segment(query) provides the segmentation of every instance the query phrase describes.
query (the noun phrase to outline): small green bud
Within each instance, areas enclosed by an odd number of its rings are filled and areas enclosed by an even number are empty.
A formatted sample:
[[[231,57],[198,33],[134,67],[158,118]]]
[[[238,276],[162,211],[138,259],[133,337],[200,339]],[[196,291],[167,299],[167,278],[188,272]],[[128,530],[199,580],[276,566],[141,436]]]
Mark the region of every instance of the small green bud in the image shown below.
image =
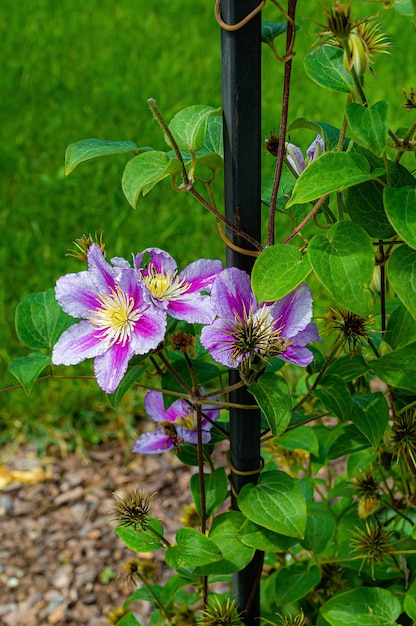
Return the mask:
[[[348,46],[349,50],[344,49],[344,56],[343,58],[345,69],[350,72],[353,67],[358,77],[362,76],[369,68],[369,53],[367,45],[363,38],[355,31],[352,30],[348,38]]]

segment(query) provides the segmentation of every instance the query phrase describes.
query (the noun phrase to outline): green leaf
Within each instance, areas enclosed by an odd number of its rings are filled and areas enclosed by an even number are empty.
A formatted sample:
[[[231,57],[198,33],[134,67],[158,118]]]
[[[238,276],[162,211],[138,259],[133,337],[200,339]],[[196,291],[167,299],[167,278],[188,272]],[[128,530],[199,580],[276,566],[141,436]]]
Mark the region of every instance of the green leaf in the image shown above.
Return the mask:
[[[132,528],[134,526],[123,524],[119,524],[115,529],[116,533],[126,546],[135,552],[146,552],[153,551],[161,547],[162,543],[154,533],[150,529],[144,530]],[[163,526],[158,520],[149,516],[148,519],[148,525],[156,531],[159,535],[163,535]]]
[[[416,394],[416,341],[401,348],[395,350],[378,359],[371,362],[371,368],[376,375],[382,380],[388,384],[394,387],[410,391]]]
[[[333,46],[324,45],[308,53],[304,60],[304,65],[306,73],[310,78],[321,86],[334,90],[348,93],[356,91],[353,79],[350,73],[345,69],[343,61],[343,51]]]
[[[222,161],[224,157],[223,136],[223,123],[222,116],[218,115],[213,115],[208,118],[207,123],[204,142],[202,148],[197,153],[197,161],[199,157],[205,153],[213,153],[220,157]]]
[[[390,222],[398,234],[411,248],[416,249],[416,189],[408,187],[395,188],[393,187],[384,187],[384,205],[387,216]]]
[[[276,37],[286,32],[287,30],[287,22],[279,23],[273,22],[265,20],[262,20],[261,25],[261,39],[262,43],[271,44]]]
[[[65,154],[65,172],[67,176],[82,162],[87,160],[104,156],[112,155],[130,152],[139,152],[151,149],[152,148],[139,148],[134,141],[113,141],[90,138],[69,145]]]
[[[140,626],[140,623],[132,612],[130,611],[120,619],[118,620],[117,625],[118,626]]]
[[[358,393],[354,394],[351,414],[350,419],[360,430],[366,437],[371,445],[375,447],[380,443],[388,423],[389,417],[389,409],[384,395],[380,392],[366,394]]]
[[[308,426],[304,425],[285,432],[279,437],[278,442],[279,445],[288,450],[304,450],[314,455],[319,455],[319,442],[312,428]]]
[[[32,349],[42,349],[46,348],[51,350],[64,330],[65,330],[74,323],[74,319],[63,312],[60,306],[56,300],[54,290],[52,289],[41,293],[32,294],[28,296],[17,305],[15,320],[17,334],[20,341],[28,346]]]
[[[285,552],[291,547],[297,543],[298,539],[282,535],[274,532],[256,524],[246,519],[245,522],[241,527],[239,534],[241,542],[250,547],[252,547],[265,552]]]
[[[214,520],[208,537],[215,543],[222,552],[223,558],[216,562],[195,569],[195,575],[220,575],[229,574],[241,570],[250,563],[254,555],[255,549],[244,545],[239,538],[239,532],[245,521],[244,517],[240,512],[235,511],[219,514]]]
[[[416,251],[406,245],[402,245],[395,249],[390,257],[388,265],[388,274],[390,282],[397,294],[412,316],[416,319]]]
[[[405,595],[404,602],[404,609],[407,614],[411,619],[416,621],[416,578],[407,591]]]
[[[308,504],[308,514],[305,537],[301,544],[304,548],[317,554],[323,552],[327,545],[334,535],[336,528],[336,521],[327,503],[323,502],[312,502]]]
[[[380,167],[372,171],[369,163],[365,157],[358,153],[346,152],[326,152],[317,159],[309,164],[296,181],[292,196],[288,202],[287,207],[315,200],[324,195],[337,191],[342,191],[354,185],[382,176],[386,171]]]
[[[388,130],[388,103],[385,101],[380,101],[370,107],[366,107],[357,103],[352,102],[347,105],[346,112],[350,131],[352,135],[360,144],[369,149],[378,156],[382,156],[385,148]]]
[[[394,8],[399,14],[410,17],[414,17],[416,14],[416,7],[415,0],[395,0],[394,4]]]
[[[389,317],[385,336],[390,346],[394,349],[399,348],[408,344],[416,341],[416,321],[400,301],[398,305],[394,308]]]
[[[127,163],[123,173],[122,182],[122,189],[128,201],[133,208],[137,208],[136,207],[140,194],[144,196],[149,193],[155,185],[167,177],[172,176],[174,180],[181,172],[181,166],[179,162],[176,158],[171,158],[164,152],[152,150],[141,154],[133,158]]]
[[[306,503],[302,491],[295,480],[283,472],[279,471],[268,471],[262,473],[257,484],[247,484],[241,490],[238,496],[238,504],[241,511],[248,519],[257,524],[282,535],[298,538],[303,538],[306,526]]]
[[[367,318],[371,299],[369,287],[373,276],[374,258],[373,246],[369,237],[363,228],[357,224],[347,221],[343,221],[335,224],[329,229],[327,238],[322,235],[316,235],[310,242],[308,248],[308,256],[315,274],[334,299],[338,305]]]
[[[330,460],[336,459],[345,455],[365,449],[369,448],[369,443],[367,438],[353,423],[345,425],[342,425],[342,429],[341,433],[333,443],[331,444],[327,455]]]
[[[214,108],[209,106],[199,105],[193,105],[180,111],[174,116],[169,124],[169,129],[173,135],[177,143],[180,150],[196,152],[203,146],[208,118],[212,115],[219,115],[221,112],[221,108]]]
[[[167,564],[175,569],[183,567],[194,567],[206,565],[220,560],[223,557],[221,551],[215,543],[199,531],[191,528],[181,528],[176,535],[176,544],[167,549],[165,557]]]
[[[228,479],[224,467],[220,467],[210,474],[204,473],[204,478],[206,505],[206,516],[210,517],[226,498],[228,489]],[[200,516],[201,514],[201,493],[200,488],[199,473],[197,473],[191,476],[190,487],[195,506]]]
[[[299,600],[308,594],[321,580],[321,573],[320,568],[315,565],[310,566],[306,563],[299,565],[294,565],[280,569],[275,578],[275,591],[274,602],[280,607]]]
[[[311,270],[307,255],[302,255],[298,249],[288,244],[276,244],[266,248],[255,261],[252,273],[252,285],[255,296],[259,302],[279,300],[288,294],[306,279]]]
[[[347,421],[350,416],[352,405],[352,399],[348,388],[344,380],[339,375],[333,375],[330,377],[326,377],[317,390],[316,388],[314,395],[320,399],[326,408],[342,421]]]
[[[383,197],[383,192],[387,182],[386,176],[382,175],[379,180],[368,181],[348,188],[343,194],[346,209],[350,216],[351,220],[363,226],[370,236],[376,238],[388,238],[394,235],[395,231],[386,214]],[[400,188],[405,186],[414,187],[415,180],[410,172],[399,163],[388,161],[389,179],[389,187]],[[350,152],[360,154],[368,160],[373,170],[385,167],[383,160],[358,144],[354,144]]]
[[[26,394],[29,396],[36,380],[44,369],[51,363],[51,354],[46,355],[39,353],[31,353],[29,355],[18,357],[11,361],[8,367],[9,371],[14,375],[22,386]]]
[[[330,599],[322,606],[320,610],[324,618],[328,621],[331,626],[371,626],[389,626],[395,624],[401,612],[401,606],[399,600],[389,591],[385,589],[374,587],[359,587],[345,592],[340,593]]]
[[[255,398],[260,408],[264,414],[271,430],[272,434],[276,436],[284,432],[290,421],[292,407],[290,391],[286,380],[278,374],[272,373],[264,373],[258,378],[257,382],[249,386],[248,390]]]
[[[331,363],[322,379],[322,385],[326,380],[327,376],[330,377],[334,375],[340,376],[345,382],[349,382],[361,376],[367,372],[369,368],[363,358],[363,357],[356,355],[352,356],[348,354],[338,358],[334,359]]]

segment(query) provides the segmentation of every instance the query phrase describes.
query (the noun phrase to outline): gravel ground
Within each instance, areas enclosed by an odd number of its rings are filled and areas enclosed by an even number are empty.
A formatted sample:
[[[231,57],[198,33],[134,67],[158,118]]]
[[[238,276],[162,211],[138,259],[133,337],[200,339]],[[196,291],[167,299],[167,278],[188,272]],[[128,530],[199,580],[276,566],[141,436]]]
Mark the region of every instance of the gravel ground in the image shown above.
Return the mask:
[[[25,446],[12,454],[4,453],[0,468],[0,626],[39,626],[47,624],[78,626],[103,626],[108,624],[108,613],[112,608],[120,606],[133,590],[127,582],[123,563],[135,556],[117,537],[110,522],[113,492],[120,495],[128,488],[144,488],[149,494],[158,493],[152,501],[151,514],[164,522],[166,536],[171,541],[178,528],[181,509],[190,501],[188,485],[192,469],[184,466],[172,455],[136,455],[126,458],[126,448],[118,443],[104,445],[90,453],[88,461],[76,454],[63,458],[38,458],[33,449]],[[148,623],[150,604],[137,602],[134,609],[143,626]],[[164,579],[164,570],[160,559],[160,580]]]

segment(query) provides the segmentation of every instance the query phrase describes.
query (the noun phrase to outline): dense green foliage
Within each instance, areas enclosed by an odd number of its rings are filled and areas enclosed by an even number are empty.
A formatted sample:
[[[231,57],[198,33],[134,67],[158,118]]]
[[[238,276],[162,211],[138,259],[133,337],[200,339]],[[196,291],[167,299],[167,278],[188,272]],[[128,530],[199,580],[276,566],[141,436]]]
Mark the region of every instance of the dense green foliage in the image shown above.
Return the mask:
[[[198,102],[218,107],[221,97],[219,29],[210,3],[195,4],[185,0],[179,4],[162,0],[154,5],[139,0],[101,1],[64,0],[58,4],[52,0],[4,0],[0,6],[1,72],[0,221],[2,244],[0,256],[0,376],[2,388],[15,383],[6,366],[12,357],[21,350],[14,331],[15,308],[22,296],[49,288],[61,273],[78,270],[77,262],[64,256],[72,241],[85,233],[99,231],[112,232],[109,254],[120,254],[127,249],[139,250],[149,245],[165,246],[185,264],[197,255],[223,256],[223,244],[219,239],[205,236],[213,218],[195,207],[193,200],[184,194],[171,194],[169,181],[154,189],[148,199],[139,205],[140,216],[134,215],[121,190],[118,178],[128,157],[122,156],[85,165],[66,179],[64,172],[64,153],[68,144],[88,136],[115,140],[126,139],[164,149],[158,130],[152,122],[145,99],[154,97],[167,119],[182,107]],[[19,391],[12,402],[3,394],[0,415],[12,437],[23,430],[25,439],[33,431],[41,439],[55,425],[57,433],[63,426],[59,413],[51,410],[50,392],[41,389],[29,400]],[[389,98],[395,120],[404,125],[408,115],[402,107],[402,87],[409,88],[413,76],[406,45],[399,46],[392,57],[383,58],[383,70],[377,80],[368,79],[368,93],[373,101],[381,100],[388,84]],[[301,117],[328,119],[342,102],[342,93],[330,97],[307,78],[301,63],[295,63],[289,120]],[[281,93],[282,69],[266,46],[263,55],[264,94],[263,107],[264,137],[279,124],[275,104]],[[309,17],[322,21],[318,5],[313,16],[303,2],[299,3],[297,48],[300,58],[309,48],[319,27]],[[386,29],[393,39],[410,40],[413,33],[410,22],[392,11],[383,13]],[[93,396],[106,406],[106,401],[84,384],[75,384],[87,417]],[[56,389],[62,415],[70,415],[73,409],[67,395]],[[265,182],[272,174],[272,159],[264,154]],[[295,131],[290,137],[305,147],[309,140]],[[373,11],[364,1],[358,8],[365,14]],[[265,6],[265,18],[273,19],[273,8]],[[48,427],[39,426],[39,415]],[[158,229],[153,226],[157,214]]]

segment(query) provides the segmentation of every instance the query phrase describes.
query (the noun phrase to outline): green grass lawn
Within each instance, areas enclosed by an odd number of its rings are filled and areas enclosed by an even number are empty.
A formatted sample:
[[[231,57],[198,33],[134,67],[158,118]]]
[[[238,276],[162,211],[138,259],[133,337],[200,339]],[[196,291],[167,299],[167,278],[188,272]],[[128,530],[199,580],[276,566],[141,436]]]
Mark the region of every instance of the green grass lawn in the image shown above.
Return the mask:
[[[18,0],[2,0],[0,11],[1,62],[0,87],[1,168],[0,191],[0,387],[6,387],[16,382],[6,369],[10,359],[25,352],[14,333],[14,309],[23,296],[52,287],[60,274],[81,270],[76,261],[64,256],[72,241],[83,234],[103,230],[109,254],[125,256],[149,246],[165,247],[183,265],[200,256],[224,257],[223,245],[216,234],[215,220],[184,194],[174,194],[167,182],[154,189],[134,213],[121,192],[120,180],[126,156],[85,163],[66,179],[62,165],[67,144],[85,138],[126,139],[165,150],[158,126],[153,122],[145,100],[153,96],[168,120],[181,108],[196,103],[220,106],[221,98],[220,30],[213,16],[213,2],[159,0],[155,5],[141,0]],[[91,441],[95,422],[101,420],[105,431],[111,413],[102,394],[91,384],[69,381],[38,386],[28,400],[21,391],[1,395],[0,420],[4,423],[0,440],[19,436],[23,440],[33,436],[43,441],[52,432],[58,441],[64,431],[66,440],[73,440],[81,430]],[[382,55],[376,63],[377,79],[368,78],[368,96],[372,102],[388,98],[396,125],[409,123],[409,116],[403,108],[402,86],[409,89],[414,78],[412,65],[414,32],[409,19],[384,11],[385,29],[402,42],[392,56]],[[299,1],[298,18],[299,27],[290,120],[303,116],[316,121],[324,120],[339,126],[338,112],[344,103],[344,95],[321,90],[306,77],[300,60],[313,42],[318,26],[305,18],[313,2]],[[263,123],[264,135],[278,126],[282,68],[265,47],[263,67],[264,97]],[[140,409],[140,403],[127,399],[125,413],[134,417]],[[290,138],[304,147],[314,138],[310,134],[300,137],[299,131]],[[271,2],[264,11],[264,19],[280,21]],[[272,176],[272,160],[265,154],[264,176]],[[374,14],[374,6],[363,2],[359,7],[361,13]],[[322,21],[318,2],[312,17]],[[218,205],[222,201],[218,184]]]

